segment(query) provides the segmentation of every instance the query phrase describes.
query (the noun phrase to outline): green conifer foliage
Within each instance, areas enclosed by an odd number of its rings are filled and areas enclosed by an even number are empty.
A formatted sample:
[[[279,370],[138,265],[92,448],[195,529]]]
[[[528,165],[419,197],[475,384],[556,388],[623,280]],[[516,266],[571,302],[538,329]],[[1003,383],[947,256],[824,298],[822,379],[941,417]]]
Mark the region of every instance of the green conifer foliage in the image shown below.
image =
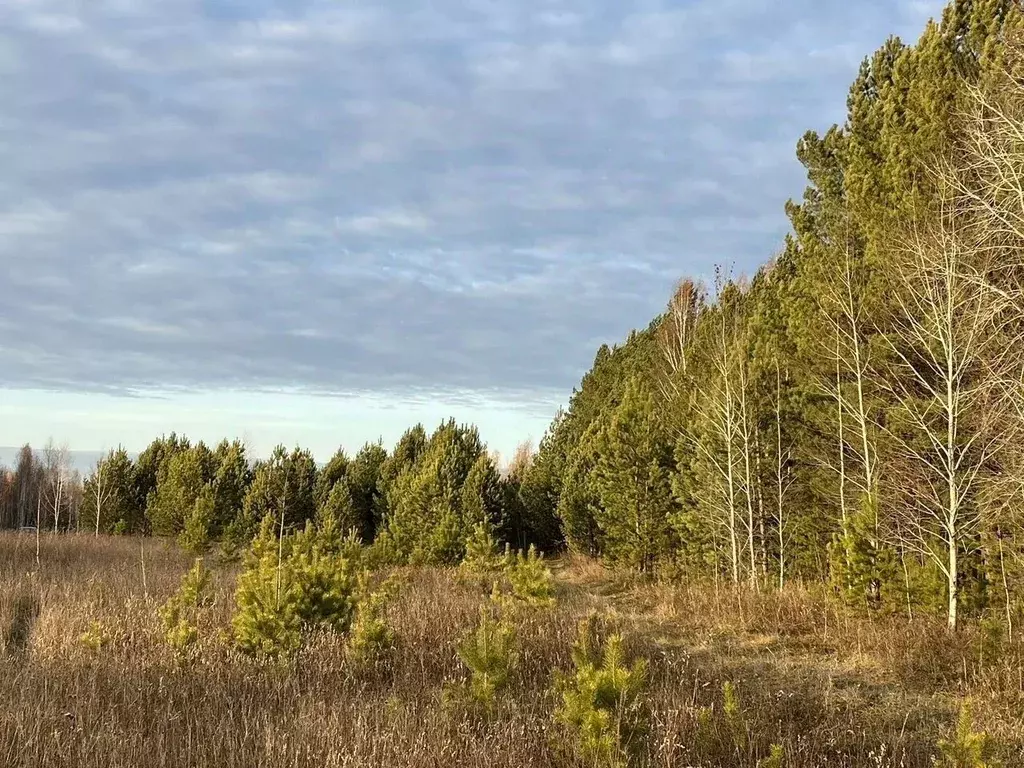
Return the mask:
[[[381,497],[378,487],[384,463],[387,459],[387,451],[378,443],[368,443],[362,447],[350,463],[346,475],[347,484],[352,497],[355,513],[362,522],[365,540],[370,542],[375,536],[383,514]]]
[[[459,567],[464,573],[473,574],[486,574],[499,571],[504,565],[504,561],[499,553],[498,546],[489,526],[484,522],[478,522],[472,529],[466,541],[465,555]]]
[[[459,657],[471,673],[468,688],[471,699],[488,711],[492,710],[501,691],[506,688],[518,660],[515,629],[512,624],[492,617],[485,606],[481,611],[481,619],[476,629],[463,639],[458,648]]]
[[[296,448],[290,453],[282,446],[277,446],[269,460],[259,462],[255,469],[252,482],[245,496],[241,519],[234,525],[244,533],[252,534],[259,523],[267,514],[271,515],[280,521],[283,516],[285,531],[299,530],[316,514],[315,491],[317,476],[316,464],[310,452]]]
[[[348,650],[352,658],[361,663],[371,663],[381,659],[396,646],[397,640],[396,633],[387,620],[387,607],[397,587],[398,582],[390,578],[374,590],[371,572],[365,569],[359,577],[357,606],[348,644]]]
[[[233,621],[234,638],[240,650],[253,655],[274,656],[295,651],[301,644],[305,633],[318,630],[345,632],[349,629],[356,606],[359,568],[358,543],[355,539],[343,539],[336,523],[328,517],[315,527],[310,521],[299,533],[280,536],[280,522],[267,515],[245,558],[236,593],[236,611]]]
[[[625,766],[637,757],[647,727],[644,697],[647,679],[647,666],[645,660],[638,660],[631,665],[627,663],[621,635],[611,635],[601,648],[596,643],[592,618],[581,623],[579,636],[573,650],[574,672],[570,674],[560,673],[556,676],[556,690],[560,698],[560,705],[556,712],[556,720],[567,728],[580,758],[590,765],[609,766]]]
[[[223,441],[215,451],[216,469],[212,485],[214,491],[215,505],[211,527],[211,536],[218,537],[224,535],[225,530],[236,517],[242,512],[245,496],[251,481],[251,476],[243,443],[236,441],[231,442]]]
[[[602,551],[602,532],[598,524],[598,518],[601,513],[599,496],[595,481],[594,471],[598,457],[598,441],[604,422],[595,422],[585,432],[576,448],[568,456],[558,501],[557,512],[566,542],[571,550],[591,556],[599,556]]]
[[[456,564],[464,557],[466,541],[479,515],[496,516],[497,492],[493,463],[488,459],[476,428],[457,424],[449,419],[436,429],[416,462],[402,471],[388,488],[387,514],[385,521],[388,547],[401,562],[440,564]]]
[[[513,555],[506,552],[505,563],[505,573],[512,591],[514,598],[528,605],[536,607],[550,607],[555,601],[553,575],[544,563],[542,556],[532,544],[526,553],[520,551]]]
[[[135,469],[132,461],[124,449],[109,451],[99,462],[94,471],[84,481],[81,515],[84,529],[100,533],[111,533],[118,521],[124,521],[126,529],[135,530],[141,527],[143,522],[135,505]]]
[[[159,616],[164,628],[167,642],[178,653],[188,653],[195,647],[199,639],[198,615],[200,610],[209,604],[210,598],[208,594],[209,572],[204,566],[202,558],[197,558],[193,566],[184,577],[178,591],[167,600],[159,611]]]
[[[285,567],[285,542],[279,539],[273,517],[268,515],[262,521],[258,534],[244,557],[242,572],[239,577],[235,596],[236,611],[232,621],[233,637],[238,648],[247,654],[273,657],[295,651],[301,644],[301,620],[293,608],[294,598],[292,593],[295,588]]]
[[[938,743],[940,758],[937,764],[940,768],[998,768],[999,764],[990,755],[991,750],[989,737],[985,733],[974,730],[970,704],[964,703],[961,708],[955,730],[948,738],[941,739]]]
[[[178,538],[180,545],[185,549],[196,554],[201,554],[208,549],[213,533],[212,529],[215,521],[216,505],[215,490],[211,487],[206,485],[200,493],[186,516],[183,529]]]
[[[150,496],[147,506],[147,516],[154,535],[169,536],[176,535],[183,530],[186,514],[193,509],[197,499],[205,487],[203,455],[200,450],[190,448],[175,452],[161,467],[157,478],[156,489]]]
[[[613,413],[609,425],[598,437],[598,457],[594,472],[595,483],[600,501],[597,523],[601,530],[604,552],[610,559],[642,572],[652,572],[659,557],[667,553],[670,514],[672,510],[670,473],[672,450],[657,416],[654,398],[639,380],[631,380],[627,385],[621,401]]]
[[[324,505],[336,484],[340,482],[346,478],[351,461],[344,449],[339,448],[325,466],[321,468],[318,474],[314,496],[317,509]]]
[[[336,483],[319,509],[317,514],[318,518],[330,516],[339,529],[346,532],[354,531],[361,540],[366,536],[364,525],[365,521],[358,513],[347,480],[342,480]]]

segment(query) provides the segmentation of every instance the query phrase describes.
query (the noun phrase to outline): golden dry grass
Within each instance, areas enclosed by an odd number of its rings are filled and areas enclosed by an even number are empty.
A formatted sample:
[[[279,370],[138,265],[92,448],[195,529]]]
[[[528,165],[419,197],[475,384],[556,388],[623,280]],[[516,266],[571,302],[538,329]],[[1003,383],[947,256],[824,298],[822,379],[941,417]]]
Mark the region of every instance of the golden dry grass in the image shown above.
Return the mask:
[[[937,622],[859,617],[807,590],[759,595],[706,588],[631,584],[593,562],[566,558],[553,563],[559,585],[555,609],[523,611],[516,621],[522,660],[496,714],[488,719],[442,701],[442,690],[465,677],[455,646],[476,621],[487,598],[485,585],[468,583],[449,570],[409,569],[389,615],[400,641],[395,653],[371,668],[346,660],[342,638],[321,635],[288,664],[261,663],[233,654],[224,636],[230,620],[235,568],[215,567],[212,606],[203,614],[201,647],[195,660],[179,661],[163,641],[156,609],[177,587],[192,559],[169,544],[145,540],[145,588],[138,538],[44,537],[37,571],[34,538],[13,534],[0,537],[0,626],[6,647],[0,662],[0,766],[217,766],[488,766],[575,765],[553,720],[552,671],[568,668],[579,618],[596,609],[627,636],[630,650],[649,659],[651,731],[644,763],[659,766],[755,766],[773,742],[786,745],[787,766],[931,766],[939,733],[953,722],[958,701],[964,694],[976,698],[978,721],[997,738],[1006,766],[1022,765],[1020,655],[1015,645],[994,653],[977,631],[949,637]],[[739,747],[721,717],[722,683],[736,681],[749,740]],[[111,640],[97,653],[79,639],[96,620]]]

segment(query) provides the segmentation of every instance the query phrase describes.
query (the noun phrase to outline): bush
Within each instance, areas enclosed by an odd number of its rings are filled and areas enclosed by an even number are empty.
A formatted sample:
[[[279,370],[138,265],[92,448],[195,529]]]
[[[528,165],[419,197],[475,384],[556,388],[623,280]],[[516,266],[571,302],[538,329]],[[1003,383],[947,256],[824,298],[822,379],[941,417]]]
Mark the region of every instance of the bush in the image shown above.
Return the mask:
[[[390,579],[386,581],[376,590],[372,592],[370,582],[371,576],[369,571],[364,570],[359,578],[358,601],[348,645],[349,652],[353,659],[362,663],[374,662],[394,648],[396,643],[395,632],[386,620],[386,607],[396,583]]]
[[[554,604],[554,594],[553,577],[549,569],[544,565],[542,557],[531,544],[527,554],[520,552],[512,556],[506,554],[506,573],[514,597],[528,604],[539,607],[547,607]]]
[[[626,664],[622,636],[617,634],[610,636],[601,650],[595,638],[593,618],[581,622],[579,635],[572,654],[575,670],[573,674],[557,674],[556,689],[562,701],[556,712],[556,719],[569,730],[572,742],[581,759],[592,765],[621,766],[628,764],[636,754],[646,730],[646,714],[642,696],[646,685],[647,667],[645,660],[639,660],[631,666]]]
[[[194,647],[199,638],[199,632],[197,616],[199,609],[209,603],[206,594],[209,581],[209,572],[205,569],[202,558],[197,558],[193,566],[184,577],[178,591],[168,599],[158,612],[165,631],[165,639],[178,653],[185,653]]]
[[[80,641],[91,651],[96,655],[110,642],[111,638],[103,624],[97,620],[93,620],[90,624],[89,629],[80,636]]]
[[[506,687],[518,660],[515,629],[510,623],[493,618],[485,606],[481,611],[481,620],[476,629],[463,639],[458,648],[459,657],[470,672],[468,691],[471,701],[481,706],[488,712],[493,710],[498,693]]]
[[[275,521],[268,515],[261,524],[260,531],[246,555],[236,594],[237,611],[232,621],[236,646],[244,652],[255,655],[275,656],[292,652],[301,645],[304,634],[319,629],[340,632],[348,631],[356,607],[358,544],[340,536],[340,532],[326,520],[318,528],[309,523],[300,533],[279,538],[275,532]]]
[[[990,747],[988,735],[974,730],[971,710],[969,704],[964,703],[961,708],[956,728],[948,739],[940,739],[937,745],[941,756],[937,764],[940,768],[996,768],[1000,764],[990,757]]]

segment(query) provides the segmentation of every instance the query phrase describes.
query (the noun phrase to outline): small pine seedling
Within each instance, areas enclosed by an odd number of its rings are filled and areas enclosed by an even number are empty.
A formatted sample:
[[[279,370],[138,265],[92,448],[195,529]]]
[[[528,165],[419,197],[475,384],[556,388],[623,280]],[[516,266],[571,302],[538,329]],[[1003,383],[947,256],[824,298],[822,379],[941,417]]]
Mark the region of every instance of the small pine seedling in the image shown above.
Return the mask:
[[[770,752],[769,756],[763,759],[758,762],[758,768],[785,768],[785,764],[784,760],[785,754],[784,747],[779,744],[772,744],[770,748]]]
[[[80,642],[93,653],[97,654],[110,642],[111,638],[103,624],[97,620],[93,620],[90,624],[89,628],[80,636]]]
[[[748,740],[748,729],[742,713],[739,697],[734,685],[731,681],[726,681],[723,685],[724,715],[733,743],[737,750],[745,750]]]
[[[362,663],[377,661],[396,646],[395,632],[386,619],[386,608],[391,595],[393,582],[387,581],[376,591],[371,590],[370,582],[371,574],[365,569],[359,577],[359,596],[355,616],[349,638],[349,652],[354,659]]]
[[[627,765],[636,754],[646,728],[643,695],[647,680],[646,660],[639,660],[631,665],[626,665],[622,636],[617,634],[610,636],[601,650],[597,648],[593,638],[593,619],[581,622],[579,636],[572,653],[575,669],[574,674],[560,674],[556,679],[556,689],[562,699],[556,714],[557,720],[569,730],[581,758],[590,764],[616,768]]]
[[[159,615],[165,631],[165,638],[169,645],[179,653],[186,653],[195,646],[199,638],[199,631],[197,620],[199,609],[208,604],[207,588],[209,581],[209,572],[204,566],[202,558],[197,558],[193,566],[186,574],[177,592],[169,598],[159,610]]]
[[[989,756],[990,749],[989,738],[986,733],[974,730],[971,710],[968,703],[964,703],[961,707],[956,728],[949,738],[939,740],[938,747],[941,756],[937,764],[941,768],[998,768],[999,764]]]
[[[555,603],[552,573],[544,564],[542,557],[532,544],[526,554],[520,552],[513,556],[506,555],[507,569],[507,577],[514,597],[529,605],[539,607],[549,607]]]
[[[459,657],[470,671],[469,690],[470,698],[489,712],[493,710],[497,695],[506,687],[518,660],[515,630],[510,623],[492,618],[486,607],[481,610],[481,622],[458,646]]]
[[[489,526],[482,521],[474,526],[465,544],[466,552],[459,569],[465,574],[486,574],[501,570],[504,561],[498,551],[498,546],[492,534]]]

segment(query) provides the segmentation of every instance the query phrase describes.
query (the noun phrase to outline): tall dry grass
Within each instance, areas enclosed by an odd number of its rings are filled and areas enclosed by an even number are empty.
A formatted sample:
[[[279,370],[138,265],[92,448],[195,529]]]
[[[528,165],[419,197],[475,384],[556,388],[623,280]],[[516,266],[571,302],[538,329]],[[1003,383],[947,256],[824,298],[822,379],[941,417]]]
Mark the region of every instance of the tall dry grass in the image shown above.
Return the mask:
[[[683,587],[630,586],[592,562],[557,562],[558,604],[553,610],[525,610],[516,618],[521,660],[510,686],[491,718],[443,702],[444,689],[465,679],[455,646],[477,621],[488,590],[442,569],[408,569],[389,615],[400,642],[392,655],[369,667],[346,660],[342,638],[320,635],[289,663],[263,663],[236,655],[225,638],[233,605],[234,567],[214,567],[213,604],[202,614],[200,651],[190,660],[179,659],[164,642],[156,608],[175,591],[192,559],[171,545],[145,540],[145,587],[139,539],[44,536],[38,570],[32,537],[0,535],[0,631],[5,632],[0,678],[0,766],[65,766],[268,766],[577,766],[553,717],[552,670],[568,669],[578,621],[594,609],[606,616],[605,628],[624,631],[631,652],[650,659],[650,745],[641,762],[654,766],[756,766],[773,742],[785,745],[787,766],[931,766],[939,733],[953,721],[958,697],[968,692],[982,698],[978,719],[997,735],[1007,765],[1020,764],[1020,689],[1010,674],[1009,650],[990,662],[976,659],[972,635],[952,638],[926,623],[911,625],[891,620],[867,624],[808,591],[762,596]],[[734,680],[742,706],[742,740],[723,716],[722,683]],[[97,652],[79,638],[97,621],[110,641]]]

